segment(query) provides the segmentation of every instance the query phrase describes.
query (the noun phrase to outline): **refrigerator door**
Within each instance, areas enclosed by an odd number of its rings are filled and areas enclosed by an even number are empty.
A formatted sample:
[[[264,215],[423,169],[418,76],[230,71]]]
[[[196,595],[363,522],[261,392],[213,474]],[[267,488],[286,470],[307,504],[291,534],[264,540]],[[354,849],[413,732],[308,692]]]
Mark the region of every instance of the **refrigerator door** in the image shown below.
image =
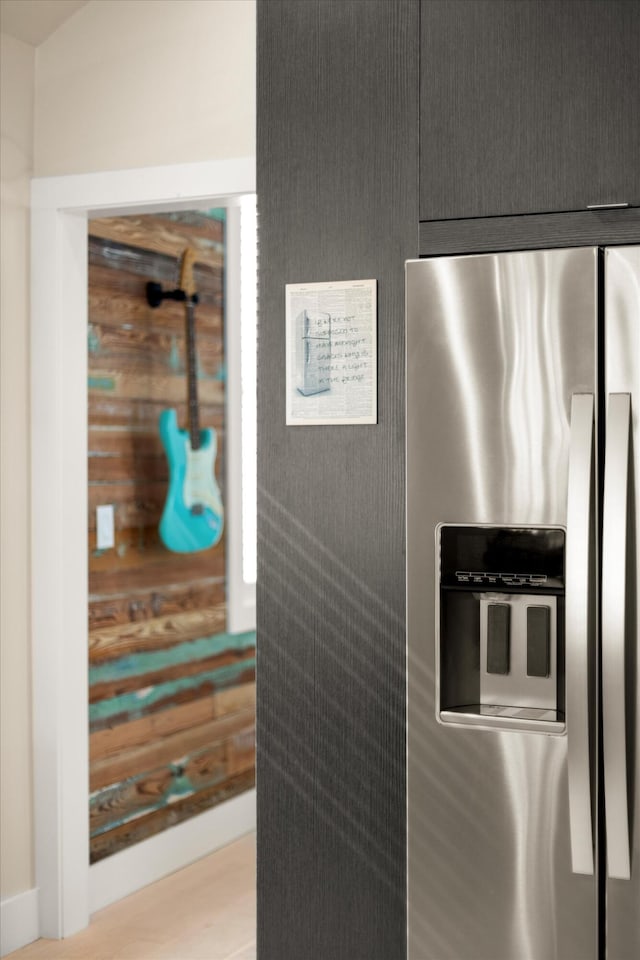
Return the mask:
[[[434,545],[442,524],[545,528],[566,525],[572,402],[581,414],[589,405],[573,398],[597,393],[597,249],[584,248],[410,261],[407,265],[407,558],[408,674],[408,940],[409,960],[595,960],[598,948],[596,882],[592,873],[573,873],[568,788],[568,759],[571,722],[566,736],[445,724],[436,720],[436,580],[440,578]],[[494,612],[497,651],[506,620],[499,609]],[[583,770],[585,792],[594,791],[592,771]],[[506,658],[496,657],[498,671],[507,670]],[[587,872],[592,858],[588,848],[582,861]],[[463,641],[474,656],[475,636]],[[587,698],[586,675],[578,694]],[[476,576],[468,566],[462,575]],[[585,446],[584,465],[591,463]]]
[[[640,246],[605,249],[605,386],[607,398],[607,432],[605,458],[602,619],[603,700],[603,740],[607,842],[607,960],[634,960],[640,956],[640,757],[638,686],[640,676],[638,595],[640,591],[640,562],[637,551],[640,540]]]

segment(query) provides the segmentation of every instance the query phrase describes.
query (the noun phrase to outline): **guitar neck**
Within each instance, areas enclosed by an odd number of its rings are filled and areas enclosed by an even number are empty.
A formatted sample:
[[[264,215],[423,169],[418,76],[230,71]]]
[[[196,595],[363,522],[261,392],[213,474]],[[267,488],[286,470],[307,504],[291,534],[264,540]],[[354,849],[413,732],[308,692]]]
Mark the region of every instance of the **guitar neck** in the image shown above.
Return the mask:
[[[200,448],[199,410],[197,388],[196,347],[195,324],[195,307],[194,298],[196,293],[193,272],[196,254],[193,249],[187,248],[183,255],[181,265],[180,286],[186,296],[186,333],[188,388],[188,419],[191,449],[196,450]]]
[[[188,300],[186,304],[186,331],[188,374],[188,419],[191,448],[195,450],[200,449],[199,405],[198,401],[197,380],[195,328],[195,307],[192,300]]]

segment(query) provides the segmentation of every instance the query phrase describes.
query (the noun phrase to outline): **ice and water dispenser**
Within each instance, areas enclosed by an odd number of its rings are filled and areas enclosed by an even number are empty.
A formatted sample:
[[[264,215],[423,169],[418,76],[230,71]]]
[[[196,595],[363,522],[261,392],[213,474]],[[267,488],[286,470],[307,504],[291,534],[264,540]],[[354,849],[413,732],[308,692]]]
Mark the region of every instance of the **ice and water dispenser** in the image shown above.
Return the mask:
[[[536,731],[556,734],[564,732],[565,705],[564,700],[564,646],[565,532],[559,527],[503,527],[442,524],[437,529],[436,545],[439,579],[436,648],[438,718],[442,723]]]

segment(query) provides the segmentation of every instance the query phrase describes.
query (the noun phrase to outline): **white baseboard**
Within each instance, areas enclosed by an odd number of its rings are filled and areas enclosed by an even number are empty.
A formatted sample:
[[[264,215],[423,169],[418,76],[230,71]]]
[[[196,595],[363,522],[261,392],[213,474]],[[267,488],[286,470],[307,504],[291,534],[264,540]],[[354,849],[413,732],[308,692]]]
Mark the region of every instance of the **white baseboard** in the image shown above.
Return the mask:
[[[159,879],[230,843],[256,828],[256,791],[252,789],[186,821],[110,856],[89,867],[89,911],[93,913]]]
[[[9,898],[0,901],[0,956],[2,957],[30,943],[39,938],[38,889],[34,888]]]

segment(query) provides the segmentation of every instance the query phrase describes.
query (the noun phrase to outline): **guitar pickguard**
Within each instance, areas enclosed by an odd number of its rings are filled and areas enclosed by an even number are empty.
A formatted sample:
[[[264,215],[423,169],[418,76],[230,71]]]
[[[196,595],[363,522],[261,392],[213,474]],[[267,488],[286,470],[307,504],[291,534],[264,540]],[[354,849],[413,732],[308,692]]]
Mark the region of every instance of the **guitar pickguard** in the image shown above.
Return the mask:
[[[219,517],[222,513],[222,504],[219,490],[214,476],[213,467],[215,452],[213,447],[192,450],[187,436],[185,440],[185,458],[186,466],[183,490],[183,500],[185,507],[190,510],[199,505],[207,507]]]

